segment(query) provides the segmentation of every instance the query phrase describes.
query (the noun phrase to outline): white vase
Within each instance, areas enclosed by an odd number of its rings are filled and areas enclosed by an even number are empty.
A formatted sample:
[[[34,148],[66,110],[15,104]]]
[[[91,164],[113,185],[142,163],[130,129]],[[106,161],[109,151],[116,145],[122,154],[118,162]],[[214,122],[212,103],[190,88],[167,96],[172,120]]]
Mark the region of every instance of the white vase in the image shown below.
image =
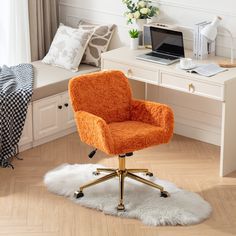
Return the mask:
[[[142,31],[143,31],[143,27],[145,23],[146,24],[147,23],[147,19],[136,19],[136,22],[135,20],[137,30]]]
[[[130,49],[133,50],[137,50],[138,48],[139,43],[139,39],[137,38],[130,38]]]
[[[147,25],[147,19],[136,19],[135,24],[136,22],[136,27],[139,32],[139,45],[142,46],[143,46],[143,27],[146,23]]]
[[[147,24],[156,23],[160,20],[159,14],[158,16],[154,16],[149,19],[147,19]]]

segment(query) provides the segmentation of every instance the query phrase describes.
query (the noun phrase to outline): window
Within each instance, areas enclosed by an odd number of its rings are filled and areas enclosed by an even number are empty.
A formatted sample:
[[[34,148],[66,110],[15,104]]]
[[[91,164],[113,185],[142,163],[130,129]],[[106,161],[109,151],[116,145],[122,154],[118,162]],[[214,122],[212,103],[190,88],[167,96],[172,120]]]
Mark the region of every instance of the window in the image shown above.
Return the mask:
[[[30,43],[29,28],[28,5],[28,0],[0,0],[1,9],[0,20],[0,65],[6,64],[7,65],[12,65],[30,61]]]
[[[8,1],[0,0],[1,7],[0,22],[0,65],[6,64],[8,61],[7,57],[8,53],[7,52],[9,39],[8,28],[8,23],[7,23],[9,19],[9,3]]]

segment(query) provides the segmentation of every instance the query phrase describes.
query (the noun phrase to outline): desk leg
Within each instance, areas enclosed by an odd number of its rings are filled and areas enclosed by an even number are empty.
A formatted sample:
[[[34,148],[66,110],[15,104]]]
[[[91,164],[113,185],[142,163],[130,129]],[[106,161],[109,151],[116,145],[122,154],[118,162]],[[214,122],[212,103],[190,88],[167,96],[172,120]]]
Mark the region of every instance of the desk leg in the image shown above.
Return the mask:
[[[148,98],[148,85],[145,81],[145,100],[149,99]]]
[[[223,102],[222,113],[222,123],[221,144],[220,165],[220,176],[225,176],[230,173],[234,171],[236,171],[236,103],[235,105],[236,99],[236,82],[235,85],[232,81],[232,83],[227,83],[225,87],[225,102]]]

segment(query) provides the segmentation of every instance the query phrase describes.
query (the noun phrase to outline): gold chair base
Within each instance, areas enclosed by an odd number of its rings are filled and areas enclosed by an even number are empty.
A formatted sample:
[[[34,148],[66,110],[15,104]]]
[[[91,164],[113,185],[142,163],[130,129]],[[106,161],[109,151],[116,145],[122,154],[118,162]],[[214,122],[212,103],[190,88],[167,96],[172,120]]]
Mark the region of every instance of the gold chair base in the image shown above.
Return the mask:
[[[98,176],[101,172],[105,172],[110,173],[102,177],[92,181],[84,185],[80,186],[80,190],[75,192],[75,194],[74,194],[76,198],[79,198],[84,196],[83,191],[84,189],[103,182],[111,179],[117,177],[119,178],[120,195],[120,199],[119,203],[116,210],[123,211],[125,210],[124,201],[124,179],[127,177],[147,185],[160,190],[161,195],[159,196],[164,197],[168,197],[170,196],[168,192],[163,190],[165,189],[161,186],[146,179],[134,174],[135,173],[146,173],[146,175],[153,176],[153,174],[147,169],[126,169],[125,164],[125,157],[123,157],[119,156],[119,167],[118,169],[102,168],[98,168],[94,174]]]

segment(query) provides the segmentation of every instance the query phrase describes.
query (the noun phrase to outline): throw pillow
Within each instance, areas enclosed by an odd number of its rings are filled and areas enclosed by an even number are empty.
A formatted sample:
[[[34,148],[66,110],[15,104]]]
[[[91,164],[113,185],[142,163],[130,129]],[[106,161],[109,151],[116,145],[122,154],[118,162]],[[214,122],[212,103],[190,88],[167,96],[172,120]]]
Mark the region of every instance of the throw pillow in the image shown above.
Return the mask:
[[[82,62],[83,63],[91,65],[100,67],[101,65],[101,53],[106,52],[108,48],[111,39],[115,28],[115,25],[94,25],[80,20],[79,25],[78,24],[79,29],[89,30],[94,30],[93,34],[88,44],[83,57]]]
[[[49,50],[49,51],[42,61],[47,64],[55,65],[60,67],[74,71],[78,71],[78,67],[80,63],[84,53],[87,45],[92,35],[93,30],[86,30],[82,29],[74,28],[60,24]]]

